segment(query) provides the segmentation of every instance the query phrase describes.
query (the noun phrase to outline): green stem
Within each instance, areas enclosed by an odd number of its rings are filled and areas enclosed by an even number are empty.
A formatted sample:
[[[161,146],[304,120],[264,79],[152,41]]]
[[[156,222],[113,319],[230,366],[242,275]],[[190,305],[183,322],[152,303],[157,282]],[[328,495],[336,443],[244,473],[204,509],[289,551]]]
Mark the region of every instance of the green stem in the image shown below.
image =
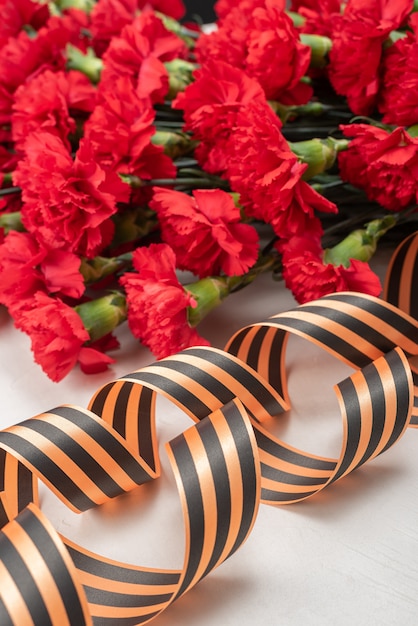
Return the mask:
[[[195,44],[195,40],[199,38],[199,33],[197,33],[180,24],[178,21],[158,11],[155,11],[155,14],[160,18],[164,25],[166,29],[175,34],[183,40],[189,48],[193,48]]]
[[[376,219],[369,222],[362,228],[353,231],[341,241],[331,248],[327,248],[324,253],[324,262],[339,266],[349,267],[351,259],[356,259],[364,262],[368,262],[376,251],[379,239],[390,229],[396,225],[397,221],[397,214],[391,214],[379,219]]]
[[[170,178],[162,179],[152,179],[148,181],[141,181],[141,186],[186,186],[190,188],[197,188],[195,189],[204,188],[212,189],[219,188],[228,189],[229,187],[228,183],[222,180],[216,181],[208,178],[204,179],[199,177],[193,178],[186,178],[179,177],[175,179]]]
[[[155,126],[157,129],[157,131],[164,132],[169,132],[175,130],[181,131],[184,126],[184,122],[166,120],[162,119],[161,120],[157,119],[155,121]]]
[[[336,176],[336,180],[329,182],[319,183],[311,183],[311,187],[316,191],[322,195],[326,194],[327,191],[333,189],[343,187],[347,184],[339,178],[337,177]]]
[[[361,115],[357,115],[350,119],[350,123],[354,123],[367,124],[384,130],[390,133],[395,127],[390,125],[384,124],[370,117]]]
[[[418,213],[418,204],[417,206],[416,204],[412,206],[407,208],[400,212],[395,214],[397,218],[397,222],[400,224],[407,222],[412,215],[417,215]]]
[[[293,123],[301,118],[320,118],[329,119],[335,125],[335,118],[342,122],[344,119],[351,120],[352,114],[347,105],[332,105],[319,101],[311,101],[302,105],[285,105],[277,101],[268,101],[268,103],[273,110],[280,118],[283,123]],[[301,122],[299,122],[301,134],[305,131]]]
[[[8,187],[0,189],[0,197],[10,195],[21,192],[21,188],[16,186],[12,186],[14,187]]]
[[[188,177],[199,178],[208,179],[208,173],[195,167],[191,167],[185,166],[180,169],[179,168],[178,176],[181,177]]]
[[[175,163],[174,163],[177,169],[190,168],[192,168],[197,171],[196,167],[198,163],[195,158],[189,157],[191,158],[184,157],[182,158],[176,159]]]
[[[329,227],[324,230],[323,237],[324,240],[342,231],[345,231],[355,225],[360,223],[364,223],[364,220],[376,214],[377,207],[375,206],[364,213],[360,214],[362,215],[357,214],[345,220],[338,222],[332,226]]]

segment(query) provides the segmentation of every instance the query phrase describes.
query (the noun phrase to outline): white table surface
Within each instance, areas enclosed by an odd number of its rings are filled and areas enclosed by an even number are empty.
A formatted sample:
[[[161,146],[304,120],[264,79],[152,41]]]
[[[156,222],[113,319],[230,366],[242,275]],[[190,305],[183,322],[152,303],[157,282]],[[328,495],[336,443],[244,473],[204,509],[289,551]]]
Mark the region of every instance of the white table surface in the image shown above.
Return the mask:
[[[239,551],[151,623],[157,626],[243,626],[251,624],[294,626],[416,626],[418,620],[418,430],[409,428],[401,440],[385,453],[316,496],[301,503],[277,507],[262,505],[250,537]],[[192,424],[187,417],[165,400],[158,400],[157,422],[163,469],[162,478],[93,511],[78,516],[66,509],[51,492],[41,487],[41,507],[59,532],[89,549],[118,560],[153,567],[182,568],[184,535],[180,502],[164,451],[164,443]],[[61,383],[52,383],[33,362],[27,337],[15,330],[5,310],[0,308],[0,390],[1,394],[0,429],[61,404],[70,403],[85,407],[96,389],[106,382],[147,365],[154,359],[150,353],[133,339],[125,325],[117,332],[122,344],[117,364],[107,373],[87,377],[76,369]],[[289,443],[317,454],[339,456],[341,442],[341,419],[332,386],[353,371],[305,341],[290,338],[288,368],[292,410],[272,426]],[[293,307],[295,303],[283,286],[264,276],[254,284],[231,297],[200,326],[200,330],[216,347],[222,347],[230,336],[242,326]],[[377,257],[373,267],[383,275],[387,256],[384,250]]]

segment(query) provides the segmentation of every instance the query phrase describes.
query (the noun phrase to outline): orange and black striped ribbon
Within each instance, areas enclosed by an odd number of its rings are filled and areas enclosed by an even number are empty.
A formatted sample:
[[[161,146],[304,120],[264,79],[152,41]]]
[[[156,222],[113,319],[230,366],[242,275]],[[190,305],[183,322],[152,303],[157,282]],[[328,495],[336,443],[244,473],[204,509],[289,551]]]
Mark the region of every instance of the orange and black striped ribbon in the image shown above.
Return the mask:
[[[412,316],[413,320],[418,320],[418,231],[416,231],[399,244],[391,258],[385,278],[383,294],[383,299],[397,307]],[[412,369],[415,388],[415,397],[412,422],[414,426],[418,426],[418,357],[409,361]]]
[[[247,413],[239,400],[234,399],[170,442],[168,452],[176,479],[183,507],[187,548],[183,568],[179,571],[160,571],[113,562],[87,551],[64,538],[60,539],[39,510],[32,503],[4,526],[0,534],[0,572],[7,570],[7,585],[0,586],[0,624],[20,625],[33,623],[40,626],[91,623],[88,618],[81,620],[81,610],[93,619],[93,624],[118,626],[143,623],[150,620],[237,550],[247,537],[254,523],[260,500],[260,466],[255,438]],[[131,453],[127,445],[121,445],[122,438],[106,424],[102,430],[95,429],[100,420],[94,414],[76,407],[64,406],[38,416],[0,433],[0,444],[14,454],[74,510],[82,511],[128,490],[148,479],[143,472],[140,458]],[[54,597],[49,593],[51,578],[64,581]],[[70,587],[79,594],[79,609],[70,597]],[[8,485],[3,493],[4,511],[8,510]],[[63,620],[63,608],[69,600],[67,594],[71,601],[67,611],[67,621]],[[10,598],[18,599],[16,614],[12,611]],[[27,550],[32,544],[38,547],[39,554],[33,549]],[[23,615],[30,617],[33,621],[23,621]],[[18,589],[25,591],[17,598]],[[108,452],[113,448],[115,453],[113,457]]]
[[[5,626],[132,626],[150,621],[243,545],[253,527],[260,502],[277,505],[306,499],[388,449],[401,437],[409,425],[418,426],[414,361],[418,354],[418,322],[411,314],[412,288],[406,312],[390,302],[352,292],[333,294],[244,328],[233,336],[224,350],[208,347],[190,348],[109,383],[97,391],[87,409],[65,404],[0,432],[0,622]],[[182,504],[186,539],[183,566],[177,570],[152,569],[118,562],[93,553],[57,534],[38,506],[37,483],[41,479],[72,511],[83,512],[160,476],[155,410],[157,393],[163,395],[189,415],[195,424],[166,445]],[[320,457],[294,447],[272,435],[262,422],[277,418],[290,407],[285,364],[286,344],[291,333],[314,343],[352,367],[353,374],[334,386],[344,426],[339,458]],[[414,255],[408,251],[417,238],[411,238],[397,274],[408,285],[415,274]]]
[[[384,286],[383,299],[393,304],[405,312],[411,315],[414,319],[418,319],[418,298],[417,294],[418,276],[418,231],[410,235],[398,245],[390,260],[385,279]]]
[[[285,367],[277,367],[277,362],[283,363],[288,333],[293,333],[315,343],[355,369],[360,369],[398,346],[405,352],[414,375],[414,403],[412,425],[418,426],[418,395],[416,362],[418,341],[418,321],[391,304],[376,298],[349,292],[340,292],[300,306],[292,311],[281,313],[266,320],[241,330],[228,342],[226,349],[248,364],[257,371],[263,372],[269,382],[287,398],[286,377]]]

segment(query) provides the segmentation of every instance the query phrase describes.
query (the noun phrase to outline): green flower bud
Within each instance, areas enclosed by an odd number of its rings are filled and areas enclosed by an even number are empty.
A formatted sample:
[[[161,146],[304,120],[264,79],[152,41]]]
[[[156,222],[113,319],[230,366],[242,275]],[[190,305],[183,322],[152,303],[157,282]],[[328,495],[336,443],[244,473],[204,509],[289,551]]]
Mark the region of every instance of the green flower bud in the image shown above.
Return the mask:
[[[151,139],[151,144],[162,146],[164,149],[164,153],[174,159],[191,153],[196,144],[186,133],[178,132],[157,130]]]
[[[324,114],[328,109],[327,105],[317,101],[312,101],[302,105],[285,105],[277,101],[268,101],[269,106],[276,114],[284,124],[289,121],[305,116],[310,117],[318,117]]]
[[[163,63],[169,74],[169,88],[168,99],[173,99],[189,85],[193,82],[193,72],[197,67],[196,65],[182,59],[175,59],[171,61]]]
[[[307,180],[327,170],[333,166],[339,152],[346,149],[349,144],[349,140],[343,139],[338,140],[331,137],[322,139],[316,138],[308,140],[296,142],[289,142],[290,149],[299,157],[301,161],[308,164],[308,167],[304,174],[303,178]]]
[[[77,70],[85,74],[90,79],[93,84],[97,84],[100,80],[101,72],[103,68],[103,61],[96,56],[92,48],[88,48],[85,55],[82,51],[68,43],[66,50],[67,54],[67,69],[72,70]]]
[[[389,215],[383,218],[374,220],[366,224],[365,228],[356,230],[352,232],[343,240],[333,247],[325,250],[324,259],[325,263],[330,263],[336,266],[340,266],[349,267],[351,259],[356,259],[362,261],[367,262],[371,259],[377,248],[377,244],[381,236],[396,224],[396,219],[394,215]]]
[[[295,27],[299,27],[303,26],[306,20],[303,16],[296,12],[288,11],[286,11],[286,13],[291,19]]]
[[[90,12],[96,3],[96,0],[55,0],[55,5],[62,11],[72,8],[81,10],[86,13],[90,13]]]
[[[326,66],[328,62],[328,55],[332,47],[332,41],[329,37],[312,34],[300,33],[300,41],[311,48],[311,61],[310,63],[311,67],[322,68]]]
[[[80,272],[84,279],[85,284],[90,284],[96,282],[121,270],[131,265],[132,257],[132,253],[128,253],[115,257],[104,257],[98,256],[92,259],[81,259]]]
[[[417,137],[418,135],[418,124],[414,124],[416,125],[411,126],[406,129],[407,133],[412,137]]]
[[[112,218],[115,225],[115,231],[112,242],[112,247],[117,247],[122,244],[138,240],[150,234],[158,225],[157,216],[151,209],[140,207],[133,207],[116,214]]]
[[[4,213],[0,215],[0,228],[3,228],[6,234],[11,231],[15,231],[24,232],[25,229],[22,223],[21,218],[21,214],[19,210],[18,212]]]
[[[73,307],[80,317],[84,326],[89,334],[91,342],[93,342],[103,337],[113,331],[116,327],[127,319],[127,307],[125,298],[120,292],[115,292],[94,300]]]

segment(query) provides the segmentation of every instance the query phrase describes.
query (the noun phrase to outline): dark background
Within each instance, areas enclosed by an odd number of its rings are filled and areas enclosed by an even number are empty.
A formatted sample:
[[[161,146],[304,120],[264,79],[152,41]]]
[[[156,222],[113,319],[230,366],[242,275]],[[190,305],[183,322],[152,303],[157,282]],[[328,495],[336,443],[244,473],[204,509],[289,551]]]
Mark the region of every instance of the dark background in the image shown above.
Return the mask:
[[[187,10],[187,13],[184,19],[189,20],[193,19],[196,21],[204,23],[209,23],[214,21],[216,16],[213,10],[214,0],[183,0]]]

